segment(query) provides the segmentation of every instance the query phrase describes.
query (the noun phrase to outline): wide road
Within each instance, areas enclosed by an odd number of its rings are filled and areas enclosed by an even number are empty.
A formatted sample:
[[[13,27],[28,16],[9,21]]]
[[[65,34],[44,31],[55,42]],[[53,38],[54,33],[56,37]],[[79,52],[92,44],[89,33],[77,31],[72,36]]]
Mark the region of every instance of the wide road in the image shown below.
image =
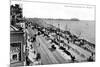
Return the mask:
[[[48,64],[55,64],[64,63],[71,62],[71,60],[70,56],[69,56],[59,49],[57,47],[57,49],[53,51],[54,50],[50,50],[52,49],[50,48],[52,44],[49,43],[44,37],[40,35],[41,36],[37,36],[36,39],[36,43],[32,45],[34,45],[34,49],[41,54],[41,61],[43,65]],[[68,51],[73,55],[74,55],[76,60],[78,61],[82,61],[83,59],[83,61],[87,59],[91,54],[91,53],[85,50],[80,47],[78,47],[78,46],[71,43],[67,44],[67,41],[65,39],[61,38],[62,41],[63,39],[65,43],[72,48],[74,49],[69,49]],[[33,35],[37,33],[37,31],[35,30],[33,30],[29,27],[27,30],[27,32],[30,37],[35,36]]]
[[[50,45],[52,44],[50,44],[46,41],[44,37],[40,36],[38,36],[37,35],[36,40],[38,43],[34,44],[35,48],[33,48],[37,50],[37,53],[38,51],[41,55],[41,61],[43,65],[48,64],[54,64],[65,63],[70,61],[69,58],[69,56],[67,55],[65,56],[61,54],[62,53],[57,50],[53,51],[50,50]],[[29,27],[27,31],[29,35],[30,33],[30,36],[33,36],[34,35],[34,31],[30,28]],[[40,47],[39,45],[40,43]],[[37,47],[37,48],[36,49],[36,47]]]

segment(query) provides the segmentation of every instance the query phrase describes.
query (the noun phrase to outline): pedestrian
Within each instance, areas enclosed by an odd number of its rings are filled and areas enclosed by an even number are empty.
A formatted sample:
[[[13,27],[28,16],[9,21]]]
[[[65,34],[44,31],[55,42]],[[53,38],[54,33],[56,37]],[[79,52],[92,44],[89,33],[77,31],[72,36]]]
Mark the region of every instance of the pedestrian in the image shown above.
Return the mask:
[[[36,61],[40,60],[41,58],[41,57],[40,53],[37,53]]]

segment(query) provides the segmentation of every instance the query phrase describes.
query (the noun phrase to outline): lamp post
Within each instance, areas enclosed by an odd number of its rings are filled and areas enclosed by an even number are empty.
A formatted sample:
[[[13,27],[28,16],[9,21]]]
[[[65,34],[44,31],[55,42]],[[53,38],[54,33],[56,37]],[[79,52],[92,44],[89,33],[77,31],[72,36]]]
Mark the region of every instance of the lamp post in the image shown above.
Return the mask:
[[[60,24],[58,22],[58,35],[60,31]],[[59,41],[60,40],[60,36],[58,36]]]

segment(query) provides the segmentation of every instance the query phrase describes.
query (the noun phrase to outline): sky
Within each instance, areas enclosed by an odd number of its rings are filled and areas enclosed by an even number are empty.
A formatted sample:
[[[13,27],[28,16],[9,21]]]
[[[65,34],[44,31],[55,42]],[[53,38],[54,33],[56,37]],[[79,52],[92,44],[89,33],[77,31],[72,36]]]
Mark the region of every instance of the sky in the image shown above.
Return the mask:
[[[95,9],[94,6],[80,5],[66,4],[62,4],[48,3],[40,2],[42,3],[38,2],[25,2],[27,1],[23,2],[23,16],[29,18],[46,18],[61,19],[66,19],[77,18],[81,20],[94,20],[95,18],[95,11],[94,13]]]

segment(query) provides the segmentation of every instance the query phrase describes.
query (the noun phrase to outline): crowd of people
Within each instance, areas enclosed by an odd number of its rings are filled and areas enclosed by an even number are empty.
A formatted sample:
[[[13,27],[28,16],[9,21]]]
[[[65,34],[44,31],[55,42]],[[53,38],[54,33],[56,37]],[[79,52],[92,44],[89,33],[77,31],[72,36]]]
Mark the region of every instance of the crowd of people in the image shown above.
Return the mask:
[[[41,56],[39,52],[38,52],[34,49],[34,45],[36,45],[37,44],[36,39],[36,35],[32,36],[27,35],[27,40],[26,53],[27,53],[26,58],[26,65],[29,66],[35,65],[39,64],[37,65],[41,64]]]
[[[65,53],[71,57],[71,61],[73,62],[77,62],[77,60],[76,60],[74,55],[71,54],[68,50],[71,49],[75,51],[79,54],[79,52],[70,46],[66,44],[73,43],[73,44],[78,46],[82,48],[83,48],[83,49],[88,51],[91,52],[91,56],[87,58],[86,62],[87,61],[95,61],[94,57],[95,55],[96,54],[92,51],[96,51],[94,50],[95,48],[95,44],[93,44],[84,39],[79,39],[78,36],[71,34],[71,32],[69,31],[64,31],[58,28],[45,27],[36,23],[32,22],[34,23],[30,22],[27,22],[26,24],[26,28],[29,27],[33,30],[36,29],[37,29],[38,33],[34,35],[37,36],[42,35],[42,36],[46,38],[44,39],[50,40],[51,45],[52,43],[51,48],[55,50],[58,49],[54,46],[56,45],[60,47],[58,48],[63,51]],[[66,41],[67,39],[67,43],[64,42],[64,40],[60,39],[60,37],[65,39]],[[88,45],[90,47],[85,47],[84,45]],[[32,39],[35,40],[35,38]],[[82,55],[83,57],[85,56],[83,55]],[[51,35],[52,34],[54,35]],[[52,36],[49,36],[50,35]],[[61,45],[62,44],[64,45]],[[67,49],[66,48],[67,46]]]
[[[25,27],[27,28],[25,28],[26,30],[29,26],[32,30],[36,29],[38,32],[38,33],[28,39],[28,42],[32,43],[30,45],[30,50],[28,49],[27,48],[27,53],[29,53],[29,51],[33,49],[34,49],[32,45],[32,44],[36,42],[36,37],[40,35],[42,35],[46,40],[50,40],[51,45],[52,43],[51,48],[55,50],[58,49],[54,46],[56,45],[60,47],[58,48],[63,51],[65,53],[71,57],[71,61],[73,62],[76,61],[75,58],[76,57],[72,55],[68,50],[72,49],[72,50],[77,52],[78,55],[79,53],[79,52],[70,46],[66,44],[73,43],[73,44],[78,46],[82,48],[83,48],[83,49],[88,51],[91,52],[91,55],[88,59],[87,57],[87,61],[95,61],[94,57],[95,55],[95,44],[92,43],[84,39],[81,39],[77,36],[73,34],[69,31],[65,31],[60,29],[61,28],[51,27],[44,27],[43,25],[39,25],[38,23],[31,22],[24,19],[25,20],[20,20],[22,19],[22,8],[17,4],[13,5],[10,6],[11,21],[11,25],[16,26],[15,24],[21,22],[19,21],[23,22],[24,21],[25,23]],[[34,50],[33,52],[35,56],[36,54],[35,61],[40,61],[41,57],[40,53],[38,53]],[[27,54],[26,58],[27,62],[26,61],[27,65],[30,65],[31,62],[32,64],[32,62],[29,58]],[[17,26],[21,31],[22,29],[22,27],[19,27],[17,24]],[[63,42],[65,41],[61,39],[61,38],[65,39],[67,42],[68,43]],[[29,46],[25,47],[28,48],[28,47]],[[85,56],[83,55],[82,55],[83,57]],[[66,48],[67,46],[67,50]]]

